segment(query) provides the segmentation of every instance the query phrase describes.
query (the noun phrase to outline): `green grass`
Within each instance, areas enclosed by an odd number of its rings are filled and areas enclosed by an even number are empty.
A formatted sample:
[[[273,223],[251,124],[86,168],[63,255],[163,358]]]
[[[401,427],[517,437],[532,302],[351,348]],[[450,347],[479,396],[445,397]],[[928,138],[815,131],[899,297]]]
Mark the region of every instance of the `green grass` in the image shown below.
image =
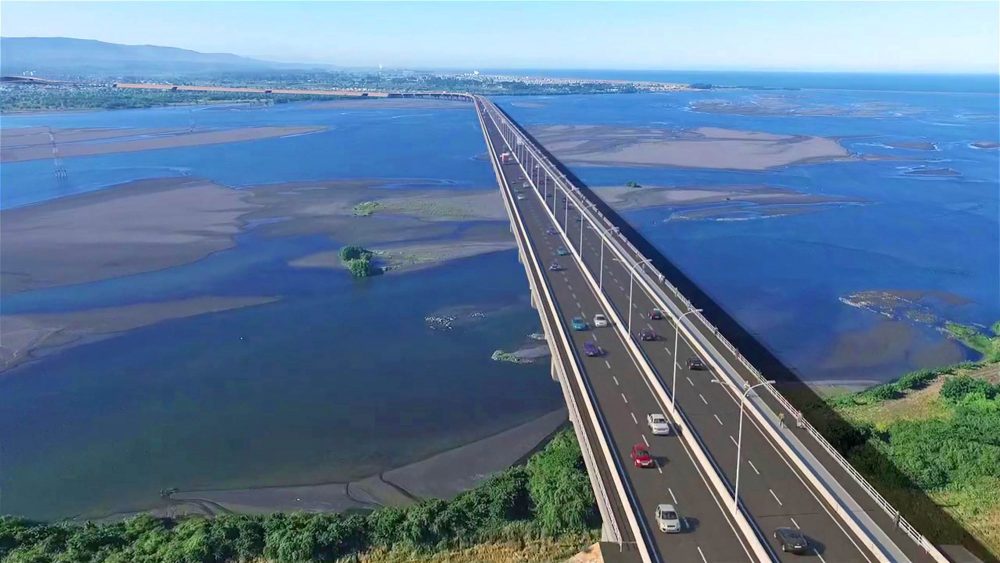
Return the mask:
[[[991,330],[992,334],[987,334],[974,327],[950,322],[946,324],[945,328],[949,334],[967,346],[983,354],[985,360],[993,362],[1000,361],[1000,320],[992,325]]]
[[[365,217],[373,215],[376,211],[382,207],[382,204],[377,201],[367,201],[356,204],[353,208],[353,215],[361,217]]]

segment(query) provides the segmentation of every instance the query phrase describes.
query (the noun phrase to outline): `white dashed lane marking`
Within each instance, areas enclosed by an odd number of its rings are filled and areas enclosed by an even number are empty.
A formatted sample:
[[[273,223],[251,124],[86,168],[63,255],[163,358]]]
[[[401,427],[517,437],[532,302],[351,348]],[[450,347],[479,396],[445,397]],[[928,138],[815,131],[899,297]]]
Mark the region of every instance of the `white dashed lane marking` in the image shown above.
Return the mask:
[[[723,425],[723,423],[720,418],[719,418],[717,414],[713,414],[714,417],[720,425]]]
[[[699,394],[699,397],[706,406],[708,403],[707,401],[702,394]]]
[[[621,393],[621,396],[626,404],[628,404],[628,400],[624,393]]]
[[[752,462],[748,458],[747,462],[751,467],[756,474],[759,475],[760,475],[760,473]]]
[[[634,413],[630,412],[630,414],[634,422],[634,423],[638,425],[638,421]]]
[[[773,497],[779,505],[779,506],[783,506],[783,504],[774,492],[773,489],[769,489],[769,491]]]

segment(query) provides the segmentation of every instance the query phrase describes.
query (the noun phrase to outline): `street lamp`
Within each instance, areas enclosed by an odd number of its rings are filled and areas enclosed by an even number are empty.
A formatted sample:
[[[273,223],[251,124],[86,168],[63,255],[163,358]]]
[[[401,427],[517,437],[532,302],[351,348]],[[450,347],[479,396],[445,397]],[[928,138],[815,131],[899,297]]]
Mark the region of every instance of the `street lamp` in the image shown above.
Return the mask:
[[[634,269],[638,266],[640,266],[650,262],[652,260],[647,258],[629,265],[628,269],[630,276],[629,298],[628,311],[628,316],[627,329],[630,336],[632,335],[631,328],[631,323],[633,307],[632,298],[633,300],[634,273]],[[615,261],[622,262],[621,260],[615,259]]]
[[[679,330],[679,324],[681,319],[686,315],[697,312],[702,312],[702,309],[692,309],[676,317],[674,321],[675,327],[675,341],[673,359],[673,374],[671,392],[671,399],[672,409],[675,405],[676,399],[676,382],[678,358]]]
[[[599,277],[599,289],[603,290],[603,269],[604,255],[605,239],[608,233],[613,231],[615,232],[619,231],[617,227],[612,226],[600,232],[600,241],[601,247],[600,254]],[[594,230],[597,230],[594,225]]]
[[[742,430],[743,424],[743,415],[745,402],[750,391],[756,387],[767,384],[773,384],[775,380],[766,380],[753,385],[746,386],[741,395],[739,424],[737,444],[736,474],[733,501],[733,507],[734,513],[738,508],[738,495],[740,479]],[[711,382],[727,385],[733,385],[728,381],[712,379]]]

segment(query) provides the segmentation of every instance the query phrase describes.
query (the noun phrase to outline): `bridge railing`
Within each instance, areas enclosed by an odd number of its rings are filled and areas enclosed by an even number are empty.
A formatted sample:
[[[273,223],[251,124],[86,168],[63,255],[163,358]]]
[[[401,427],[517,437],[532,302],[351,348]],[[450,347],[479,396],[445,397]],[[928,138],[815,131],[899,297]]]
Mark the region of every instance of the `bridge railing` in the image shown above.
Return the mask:
[[[800,416],[801,424],[807,432],[893,520],[894,524],[935,559],[944,562],[948,562],[937,548],[910,523],[901,514],[861,473],[857,471],[829,441],[810,423],[805,418]],[[667,288],[689,311],[695,310],[691,315],[715,336],[718,341],[739,361],[781,406],[791,414],[800,413],[722,333],[717,327],[713,324],[657,269],[650,264],[647,268],[655,273],[662,286]],[[647,259],[642,252],[633,245],[630,240],[612,227],[616,226],[599,210],[590,205],[588,212],[598,216],[608,229],[605,236],[612,236],[640,261]],[[554,181],[563,184],[564,189],[576,192],[576,196],[586,201],[586,197],[577,186],[542,155],[533,150],[533,157],[544,164]],[[530,145],[527,138],[522,135],[522,141]],[[512,123],[514,127],[520,130],[520,126]]]

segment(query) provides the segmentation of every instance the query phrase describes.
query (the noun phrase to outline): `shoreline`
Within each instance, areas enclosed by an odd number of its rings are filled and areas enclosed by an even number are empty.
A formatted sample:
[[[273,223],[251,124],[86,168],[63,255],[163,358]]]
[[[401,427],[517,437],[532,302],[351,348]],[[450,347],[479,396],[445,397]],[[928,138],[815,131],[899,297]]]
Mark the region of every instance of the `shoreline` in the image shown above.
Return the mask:
[[[156,506],[145,509],[130,510],[74,520],[111,521],[143,513],[159,516],[176,516],[194,514],[210,516],[227,512],[254,514],[297,511],[314,512],[340,512],[371,509],[382,506],[405,506],[426,498],[448,499],[483,482],[493,474],[520,463],[544,445],[567,421],[566,408],[560,408],[497,433],[432,455],[423,459],[351,481],[285,485],[281,484],[245,488],[172,491]]]

